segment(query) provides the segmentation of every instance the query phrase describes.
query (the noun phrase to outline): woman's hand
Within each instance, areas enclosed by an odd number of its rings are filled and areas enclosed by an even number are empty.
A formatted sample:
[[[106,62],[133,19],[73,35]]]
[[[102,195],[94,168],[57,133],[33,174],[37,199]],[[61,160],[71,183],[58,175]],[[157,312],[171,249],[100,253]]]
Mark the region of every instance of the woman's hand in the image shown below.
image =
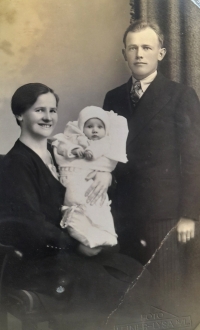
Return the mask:
[[[82,244],[79,244],[78,249],[77,249],[79,253],[80,253],[86,256],[91,257],[96,255],[101,252],[102,248],[100,247],[91,248],[86,246]]]
[[[185,243],[191,239],[194,238],[195,232],[195,221],[192,220],[187,218],[181,218],[178,223],[177,226],[178,237],[178,241],[181,242]]]
[[[104,172],[94,171],[90,173],[86,178],[87,181],[92,179],[94,180],[90,187],[87,190],[85,194],[86,197],[88,197],[87,199],[87,203],[94,205],[98,199],[101,199],[101,204],[102,206],[105,200],[108,188],[111,184],[112,180],[112,176],[111,173],[107,172]]]

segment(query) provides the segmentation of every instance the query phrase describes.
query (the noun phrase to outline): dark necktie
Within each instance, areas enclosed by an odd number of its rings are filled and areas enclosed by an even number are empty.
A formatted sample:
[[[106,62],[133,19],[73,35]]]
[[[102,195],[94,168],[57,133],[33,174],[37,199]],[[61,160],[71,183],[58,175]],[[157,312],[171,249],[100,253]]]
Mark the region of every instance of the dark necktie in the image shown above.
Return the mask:
[[[136,105],[140,98],[140,93],[139,93],[141,89],[141,85],[140,81],[135,81],[135,82],[132,87],[130,94],[133,105],[134,106]]]

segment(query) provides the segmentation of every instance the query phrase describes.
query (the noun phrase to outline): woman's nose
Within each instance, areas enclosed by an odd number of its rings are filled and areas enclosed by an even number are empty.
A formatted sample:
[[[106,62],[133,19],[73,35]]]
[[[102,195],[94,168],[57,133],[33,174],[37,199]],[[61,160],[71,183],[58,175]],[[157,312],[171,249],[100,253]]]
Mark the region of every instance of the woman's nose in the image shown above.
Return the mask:
[[[43,120],[49,121],[53,118],[51,118],[51,113],[47,111],[45,112],[44,113]]]

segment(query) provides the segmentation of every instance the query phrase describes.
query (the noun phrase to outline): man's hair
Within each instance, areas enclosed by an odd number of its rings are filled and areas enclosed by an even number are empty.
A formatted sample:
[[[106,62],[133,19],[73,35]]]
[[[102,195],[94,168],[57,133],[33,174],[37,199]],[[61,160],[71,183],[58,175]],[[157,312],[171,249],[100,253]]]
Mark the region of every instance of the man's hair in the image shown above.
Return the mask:
[[[147,28],[150,28],[157,34],[160,45],[162,48],[164,41],[164,36],[160,28],[157,23],[153,22],[149,22],[142,20],[137,20],[129,26],[126,30],[123,37],[123,41],[125,48],[126,46],[126,42],[127,34],[130,32],[137,32],[143,30]]]
[[[52,89],[45,85],[40,83],[29,83],[18,88],[14,94],[11,101],[11,108],[14,115],[20,115],[27,111],[37,100],[37,99],[40,95],[48,93],[52,93],[55,97],[56,101],[56,106],[58,106],[59,98],[58,96]],[[20,125],[20,123],[18,119],[16,119],[18,125]]]

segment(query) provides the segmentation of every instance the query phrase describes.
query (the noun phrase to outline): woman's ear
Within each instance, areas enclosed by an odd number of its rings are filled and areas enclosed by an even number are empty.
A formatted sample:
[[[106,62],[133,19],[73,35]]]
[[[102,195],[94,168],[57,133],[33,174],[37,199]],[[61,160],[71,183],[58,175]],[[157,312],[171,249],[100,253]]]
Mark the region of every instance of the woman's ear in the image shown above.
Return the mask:
[[[24,121],[23,120],[22,115],[15,115],[16,119],[20,122]]]

